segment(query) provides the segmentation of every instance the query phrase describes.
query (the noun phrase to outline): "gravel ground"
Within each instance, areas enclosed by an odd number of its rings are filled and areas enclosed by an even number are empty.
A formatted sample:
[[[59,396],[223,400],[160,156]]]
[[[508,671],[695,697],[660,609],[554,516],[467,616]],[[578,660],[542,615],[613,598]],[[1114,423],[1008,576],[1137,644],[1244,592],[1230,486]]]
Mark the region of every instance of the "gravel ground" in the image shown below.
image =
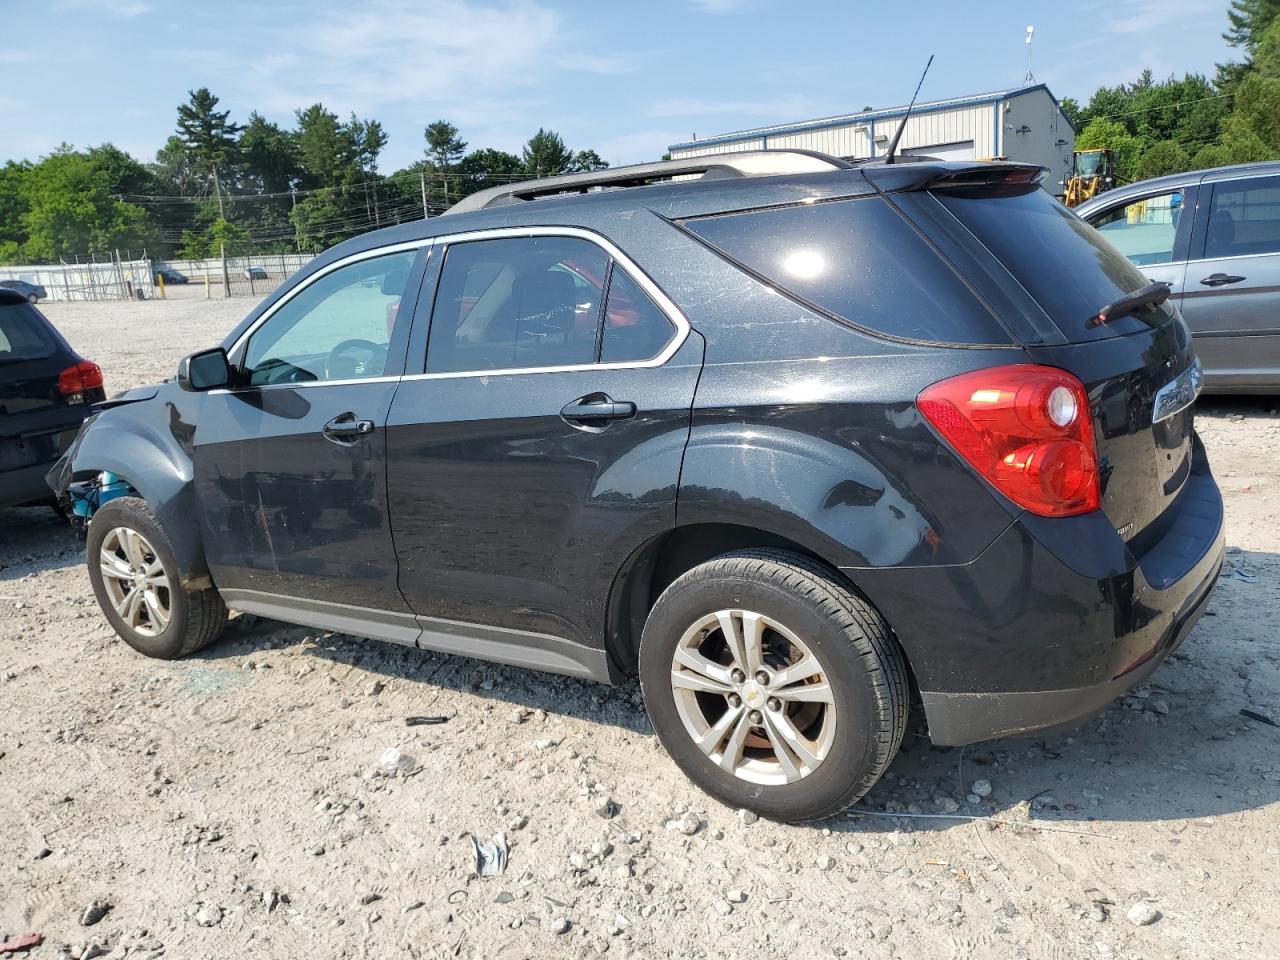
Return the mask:
[[[1197,420],[1227,499],[1230,558],[1208,616],[1151,682],[1073,734],[938,750],[913,732],[883,782],[850,814],[807,828],[752,821],[705,798],[678,773],[650,732],[635,683],[617,689],[239,617],[220,644],[182,663],[151,662],[128,650],[97,612],[76,538],[45,510],[0,510],[0,934],[44,933],[34,957],[305,958],[618,956],[653,957],[1261,958],[1278,956],[1280,884],[1280,729],[1241,716],[1242,707],[1280,720],[1280,497],[1275,400],[1207,400]],[[249,300],[49,305],[46,312],[80,351],[104,366],[109,392],[170,375],[180,355],[218,340],[248,309]],[[503,831],[511,846],[505,873],[483,881],[472,876],[472,835],[486,841]],[[404,754],[396,775],[378,774],[378,758],[391,746]],[[446,715],[444,725],[405,727],[407,715]],[[926,820],[950,812],[1010,821]]]

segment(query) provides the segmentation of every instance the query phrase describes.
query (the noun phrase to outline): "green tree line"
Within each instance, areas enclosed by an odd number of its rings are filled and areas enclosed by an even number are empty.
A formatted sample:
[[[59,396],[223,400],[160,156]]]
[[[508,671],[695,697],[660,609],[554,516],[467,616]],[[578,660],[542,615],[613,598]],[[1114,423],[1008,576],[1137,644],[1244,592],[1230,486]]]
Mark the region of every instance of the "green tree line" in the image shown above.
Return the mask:
[[[122,251],[165,258],[320,249],[373,228],[439,213],[464,196],[495,184],[608,166],[593,149],[571,150],[556,132],[540,128],[517,154],[487,147],[471,149],[456,126],[442,119],[425,126],[422,157],[406,168],[384,175],[378,165],[389,138],[380,122],[352,115],[345,120],[318,102],[296,112],[292,125],[282,126],[253,111],[244,123],[235,122],[213,93],[202,87],[177,109],[175,130],[150,163],[141,162],[110,144],[79,150],[65,144],[36,162],[9,162],[0,168],[0,262],[41,262]],[[1243,56],[1219,67],[1213,80],[1195,73],[1159,82],[1146,70],[1133,83],[1099,88],[1085,105],[1067,97],[1061,104],[1076,128],[1078,148],[1105,147],[1116,152],[1119,176],[1130,181],[1174,172],[1280,157],[1280,0],[1232,0],[1225,37]]]
[[[1129,182],[1172,173],[1280,158],[1280,0],[1233,0],[1228,12],[1228,27],[1223,37],[1244,55],[1240,60],[1220,65],[1213,80],[1194,73],[1157,82],[1147,69],[1132,83],[1098,89],[1084,107],[1070,97],[1062,101],[1063,109],[1077,130],[1076,149],[1108,148],[1114,152],[1118,177]]]
[[[0,263],[46,262],[83,256],[148,252],[153,257],[199,258],[253,252],[314,251],[374,228],[437,214],[471,192],[509,181],[608,167],[593,149],[571,150],[554,130],[538,129],[518,155],[494,148],[469,149],[456,126],[442,119],[425,127],[422,158],[404,169],[383,175],[378,161],[389,139],[380,121],[352,116],[344,120],[319,102],[296,112],[291,128],[274,123],[253,111],[243,125],[233,121],[211,90],[200,88],[178,107],[175,130],[150,164],[141,162],[109,144],[80,151],[66,144],[36,162],[9,162],[0,169]]]

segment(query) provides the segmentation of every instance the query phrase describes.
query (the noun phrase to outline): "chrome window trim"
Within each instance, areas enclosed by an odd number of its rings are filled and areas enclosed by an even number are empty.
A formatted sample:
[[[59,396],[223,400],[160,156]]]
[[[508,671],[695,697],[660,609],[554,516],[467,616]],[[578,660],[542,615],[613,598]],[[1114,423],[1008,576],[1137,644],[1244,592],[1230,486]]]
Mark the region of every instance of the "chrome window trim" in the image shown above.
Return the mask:
[[[476,378],[532,374],[650,368],[662,366],[683,346],[691,330],[688,320],[670,298],[632,260],[607,238],[591,230],[568,226],[529,226],[484,229],[444,235],[375,248],[357,253],[333,262],[296,287],[268,310],[234,342],[227,352],[232,354],[241,349],[255,332],[298,293],[329,273],[355,262],[423,247],[448,246],[452,244],[484,240],[545,236],[578,238],[593,243],[606,252],[655,303],[675,328],[673,335],[658,354],[648,360],[467,371],[455,371],[337,380],[323,380],[273,384],[213,390],[209,394],[233,393],[244,390],[313,388],[323,386],[440,379]]]
[[[1188,264],[1228,261],[1280,256],[1280,250],[1275,250],[1262,253],[1246,254],[1241,254],[1218,257],[1201,257],[1183,261]]]

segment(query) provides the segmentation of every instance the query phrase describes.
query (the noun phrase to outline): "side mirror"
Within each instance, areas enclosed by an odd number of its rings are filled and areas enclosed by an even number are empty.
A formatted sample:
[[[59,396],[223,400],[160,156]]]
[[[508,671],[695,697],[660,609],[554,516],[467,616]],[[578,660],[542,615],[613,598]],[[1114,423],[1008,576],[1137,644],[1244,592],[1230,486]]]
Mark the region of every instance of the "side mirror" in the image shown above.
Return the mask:
[[[221,346],[192,354],[182,359],[179,363],[177,377],[178,384],[182,389],[194,392],[206,391],[229,386],[231,379],[231,371],[226,352]]]

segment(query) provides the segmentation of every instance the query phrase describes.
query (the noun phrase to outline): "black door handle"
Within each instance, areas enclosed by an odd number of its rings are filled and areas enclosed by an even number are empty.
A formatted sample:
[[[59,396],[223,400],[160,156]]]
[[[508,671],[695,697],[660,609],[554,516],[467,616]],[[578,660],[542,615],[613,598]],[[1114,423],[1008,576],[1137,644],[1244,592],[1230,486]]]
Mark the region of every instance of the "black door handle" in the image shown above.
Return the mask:
[[[1237,283],[1247,279],[1242,276],[1224,274],[1219,272],[1202,279],[1199,283],[1206,286],[1215,287]]]
[[[633,418],[638,410],[633,402],[615,401],[605,393],[594,393],[571,402],[561,409],[562,418],[574,425],[588,428],[603,429],[610,421]]]
[[[335,417],[325,424],[322,430],[324,436],[332,441],[347,444],[353,443],[373,432],[375,426],[371,420],[358,419],[354,413],[348,412]]]

